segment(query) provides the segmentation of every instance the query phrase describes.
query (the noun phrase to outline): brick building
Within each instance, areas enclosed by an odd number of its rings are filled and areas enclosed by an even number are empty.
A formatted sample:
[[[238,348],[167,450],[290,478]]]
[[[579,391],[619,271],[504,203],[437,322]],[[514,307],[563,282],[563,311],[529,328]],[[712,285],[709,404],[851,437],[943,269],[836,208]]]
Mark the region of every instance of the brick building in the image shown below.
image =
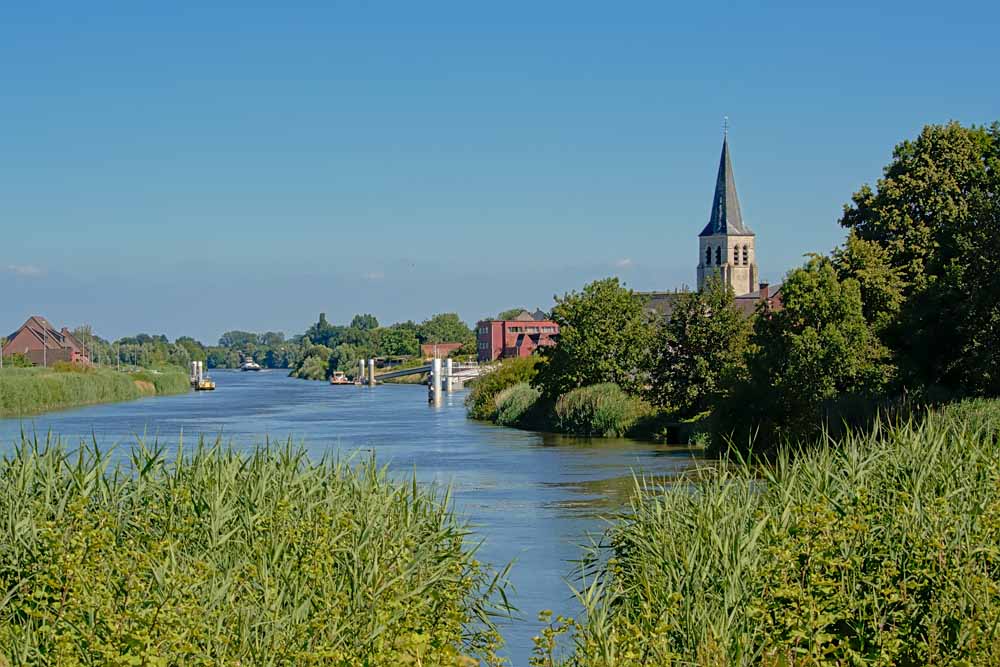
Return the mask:
[[[547,317],[549,316],[540,310],[533,313],[524,311],[513,320],[483,320],[477,323],[477,342],[478,360],[483,363],[503,358],[527,357],[540,347],[554,344],[559,331],[558,324]]]
[[[7,337],[8,341],[2,349],[5,357],[15,354],[23,354],[36,366],[50,365],[58,361],[90,364],[83,345],[66,327],[57,330],[42,316],[32,316],[18,329]]]

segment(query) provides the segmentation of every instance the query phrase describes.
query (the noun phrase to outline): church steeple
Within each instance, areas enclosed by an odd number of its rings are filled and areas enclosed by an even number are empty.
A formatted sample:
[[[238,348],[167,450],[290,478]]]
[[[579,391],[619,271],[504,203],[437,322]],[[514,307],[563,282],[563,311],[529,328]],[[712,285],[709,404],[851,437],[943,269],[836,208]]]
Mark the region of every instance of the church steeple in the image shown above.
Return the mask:
[[[697,272],[699,290],[704,289],[707,280],[714,276],[730,287],[737,296],[758,290],[758,268],[756,263],[755,234],[744,222],[736,190],[728,143],[728,124],[727,120],[709,222],[699,235],[699,258]]]
[[[739,201],[736,189],[728,144],[728,132],[726,132],[721,153],[710,217],[709,221],[699,236],[734,235],[749,236],[754,234],[743,222]]]

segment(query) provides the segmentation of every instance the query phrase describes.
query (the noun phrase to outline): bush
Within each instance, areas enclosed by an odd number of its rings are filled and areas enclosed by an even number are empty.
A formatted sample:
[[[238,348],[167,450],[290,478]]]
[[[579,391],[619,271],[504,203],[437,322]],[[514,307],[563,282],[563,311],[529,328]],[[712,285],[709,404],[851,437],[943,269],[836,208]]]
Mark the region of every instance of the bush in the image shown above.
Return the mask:
[[[557,430],[578,435],[616,437],[626,434],[638,420],[652,412],[650,406],[640,399],[630,396],[615,384],[605,383],[576,389],[560,397],[555,404],[555,418]]]
[[[495,397],[496,413],[494,422],[502,426],[516,426],[521,425],[524,418],[539,399],[541,395],[539,391],[526,382],[523,382],[503,390]]]
[[[259,449],[247,455],[202,442],[187,454],[147,448],[141,441],[124,456],[122,465],[108,467],[108,454],[89,447],[70,453],[59,443],[22,441],[0,464],[0,566],[0,584],[6,596],[0,608],[0,663],[14,665],[185,665],[330,664],[344,667],[477,664],[469,654],[491,659],[499,637],[482,619],[496,610],[491,601],[502,596],[495,579],[475,559],[466,528],[451,513],[444,492],[392,479],[370,459],[355,467],[329,458],[312,463],[299,448]]]
[[[540,361],[539,357],[532,357],[508,359],[499,364],[497,369],[479,377],[473,386],[472,390],[466,400],[466,404],[469,416],[474,419],[487,420],[495,420],[497,407],[496,398],[500,392],[523,382],[530,382],[537,373],[537,367]]]
[[[638,483],[631,511],[605,537],[611,553],[595,547],[584,560],[588,575],[580,597],[585,603],[586,625],[563,622],[549,629],[538,649],[545,665],[551,633],[572,632],[576,655],[567,663],[579,667],[633,666],[655,664],[741,665],[1000,665],[1000,642],[995,633],[1000,617],[1000,402],[966,403],[928,415],[920,425],[911,421],[865,434],[851,433],[838,445],[826,441],[795,456],[785,449],[770,467],[737,462],[705,470],[685,483]]]

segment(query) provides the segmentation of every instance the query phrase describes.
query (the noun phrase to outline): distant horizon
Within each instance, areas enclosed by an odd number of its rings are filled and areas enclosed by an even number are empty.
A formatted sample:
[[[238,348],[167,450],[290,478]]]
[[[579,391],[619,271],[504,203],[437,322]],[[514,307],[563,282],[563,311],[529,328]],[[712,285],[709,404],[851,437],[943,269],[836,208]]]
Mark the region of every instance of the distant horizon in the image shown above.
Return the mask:
[[[481,7],[448,2],[429,6],[208,7],[186,2],[154,7],[98,2],[10,7],[0,25],[0,62],[16,63],[5,76],[0,172],[0,330],[13,329],[34,313],[71,328],[85,322],[110,340],[142,332],[214,342],[226,330],[303,332],[322,311],[337,324],[368,311],[387,324],[456,311],[468,324],[511,307],[550,309],[553,297],[614,274],[636,291],[670,291],[696,285],[697,234],[707,222],[726,116],[736,181],[745,220],[756,233],[761,280],[778,282],[810,252],[830,252],[846,236],[837,223],[844,205],[863,184],[874,185],[897,143],[914,138],[927,123],[988,124],[1000,118],[1000,91],[991,85],[1000,45],[992,33],[1000,8],[982,1],[956,7],[888,1],[876,7],[669,7],[646,1],[623,7],[562,2]]]

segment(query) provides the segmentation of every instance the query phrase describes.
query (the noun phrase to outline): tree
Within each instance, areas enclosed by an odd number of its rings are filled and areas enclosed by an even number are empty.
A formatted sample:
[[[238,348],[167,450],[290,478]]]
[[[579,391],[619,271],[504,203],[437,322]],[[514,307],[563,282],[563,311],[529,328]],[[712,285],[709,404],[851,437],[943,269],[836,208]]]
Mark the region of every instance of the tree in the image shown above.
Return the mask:
[[[175,344],[184,348],[187,352],[190,360],[206,361],[207,353],[205,347],[200,342],[189,336],[183,336],[176,339]]]
[[[722,437],[731,435],[737,444],[746,444],[756,432],[764,443],[773,444],[786,437],[808,437],[826,424],[839,400],[861,396],[868,398],[880,395],[891,379],[892,367],[887,362],[887,352],[869,328],[864,315],[859,284],[855,279],[840,280],[829,258],[814,256],[801,268],[790,272],[782,287],[782,310],[759,314],[755,321],[747,356],[747,375],[720,404],[713,415],[717,421],[717,434]]]
[[[548,398],[554,399],[578,387],[610,382],[633,394],[639,393],[646,383],[651,359],[650,355],[654,329],[643,299],[620,284],[616,277],[592,282],[580,292],[572,292],[557,298],[551,317],[560,326],[557,345],[540,348],[544,361],[533,383]]]
[[[999,126],[967,128],[953,122],[943,126],[927,125],[915,141],[904,141],[895,148],[892,161],[886,168],[874,192],[867,184],[852,196],[852,204],[846,206],[840,223],[859,238],[874,242],[885,249],[891,265],[900,270],[902,278],[911,289],[919,291],[935,280],[956,256],[955,233],[966,225],[972,217],[972,193],[985,191],[996,178],[989,165],[996,160]]]
[[[523,308],[511,308],[513,309],[505,310],[498,314],[497,319],[500,320],[512,320],[519,316],[519,315],[527,310]]]
[[[250,332],[234,330],[225,332],[219,339],[219,346],[229,348],[245,349],[256,345],[258,339],[257,334]]]
[[[305,336],[314,343],[323,345],[329,347],[335,347],[340,341],[340,336],[343,328],[334,326],[328,322],[325,313],[320,313],[318,321],[314,324],[305,332]]]
[[[466,343],[475,340],[475,333],[454,313],[443,313],[435,315],[421,324],[418,329],[418,338],[421,343],[434,343],[455,342]]]
[[[419,354],[419,342],[414,328],[397,325],[391,327],[379,329],[375,332],[374,343],[377,354],[385,356],[411,356]]]
[[[378,329],[379,325],[377,318],[371,314],[356,314],[353,318],[350,324],[350,328],[357,329],[368,332]]]
[[[744,357],[752,321],[736,308],[732,289],[717,279],[711,279],[702,291],[682,295],[675,304],[670,317],[659,326],[654,346],[654,361],[651,373],[650,401],[654,404],[672,410],[679,416],[686,418],[708,410],[738,377],[744,367]]]
[[[841,280],[853,279],[857,281],[860,289],[864,316],[875,332],[886,332],[897,322],[904,299],[906,284],[902,277],[902,269],[892,265],[887,249],[875,242],[863,239],[852,231],[849,235],[843,247],[836,249],[833,254],[833,263]]]
[[[886,338],[898,356],[903,384],[916,390],[940,385],[952,393],[996,395],[1000,390],[1000,365],[994,352],[1000,344],[1000,326],[996,322],[998,308],[997,271],[997,224],[1000,184],[1000,123],[987,127],[966,127],[953,123],[942,126],[926,126],[916,140],[900,143],[875,190],[865,186],[855,194],[841,221],[857,238],[876,244],[904,283],[895,336]]]

